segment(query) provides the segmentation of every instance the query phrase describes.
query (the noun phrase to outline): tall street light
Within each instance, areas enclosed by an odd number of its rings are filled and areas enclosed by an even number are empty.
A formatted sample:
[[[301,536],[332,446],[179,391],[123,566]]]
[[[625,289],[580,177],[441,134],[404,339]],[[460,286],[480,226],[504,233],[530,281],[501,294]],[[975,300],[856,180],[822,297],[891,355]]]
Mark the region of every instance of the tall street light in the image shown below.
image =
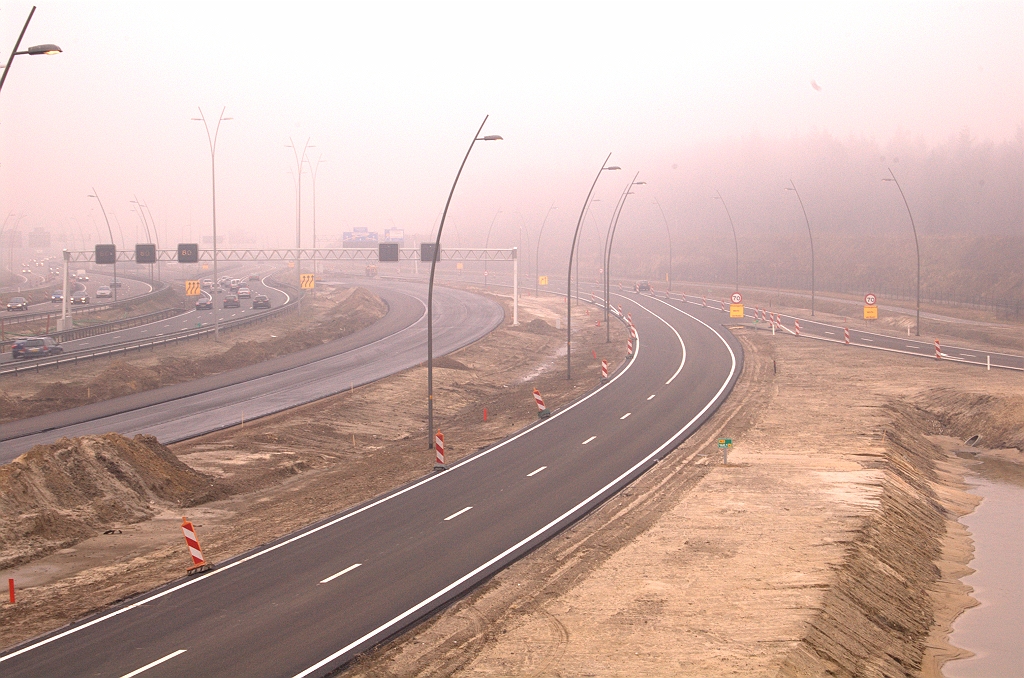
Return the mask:
[[[437,232],[431,264],[428,286],[427,325],[427,346],[428,354],[427,358],[428,376],[428,449],[434,448],[433,399],[433,376],[432,371],[433,363],[432,298],[436,264],[440,255],[440,248],[441,238],[446,216],[458,181],[476,141],[486,141],[503,140],[500,135],[488,135],[481,138],[480,134],[489,117],[485,116],[469,147],[457,173],[445,205]]]
[[[1,90],[12,65],[14,58],[19,55],[50,55],[57,54],[62,52],[61,48],[53,44],[43,44],[30,47],[23,51],[17,51],[37,7],[33,6],[14,46],[10,56],[3,68],[3,72],[0,76],[0,90]]]
[[[567,281],[567,380],[571,380],[571,322],[572,300],[572,279],[573,257],[575,253],[577,241],[585,214],[590,204],[591,197],[597,182],[604,171],[621,170],[619,166],[608,166],[607,163],[611,156],[610,152],[597,174],[587,195],[580,213],[572,242],[569,259]]]
[[[811,315],[815,316],[815,264],[813,238],[806,211],[804,205],[792,179],[791,180],[791,187],[786,187],[786,190],[794,192],[797,196],[804,215],[810,241],[811,263]]]
[[[215,285],[219,285],[218,268],[218,245],[216,225],[215,156],[218,135],[221,122],[234,119],[229,117],[224,117],[225,106],[218,118],[213,135],[210,134],[209,126],[201,109],[199,107],[200,117],[191,119],[195,121],[202,121],[207,134],[211,155],[211,178],[213,247],[213,276]],[[219,341],[219,314],[215,309],[214,316],[215,341]]]
[[[315,251],[317,247],[316,220],[316,185],[317,173],[320,163],[325,162],[321,153],[315,165],[307,158],[307,163],[310,167],[312,181],[313,219],[313,244],[314,254],[313,266],[314,277],[317,273],[317,261],[315,257]]]
[[[300,253],[301,247],[301,192],[303,168],[303,164],[307,162],[306,155],[307,150],[316,147],[309,144],[309,137],[306,141],[300,154],[295,144],[289,136],[289,144],[285,146],[291,148],[295,156],[296,166],[296,258],[295,262],[297,287],[301,290],[301,257]]]
[[[647,182],[640,182],[636,181],[640,172],[637,172],[633,179],[624,191],[619,203],[617,212],[613,216],[613,221],[610,225],[606,245],[604,256],[604,268],[605,272],[604,281],[605,313],[606,337],[606,343],[610,343],[610,268],[611,250],[618,221],[628,195],[634,193],[628,189],[638,185],[645,185]]]
[[[116,244],[114,240],[110,223],[102,203],[94,187],[93,189],[93,193],[88,196],[96,199],[100,206],[107,226],[111,243],[116,249]],[[115,254],[113,269],[113,275],[115,283],[117,279],[116,270],[116,264],[117,258]],[[113,287],[113,299],[116,303],[118,288],[116,283]]]
[[[548,217],[553,209],[557,209],[554,202],[548,210],[542,223],[538,237],[536,249],[535,272],[535,296],[539,296],[539,264],[540,244],[542,233]]]
[[[498,215],[502,213],[502,210],[498,210],[495,214],[490,223],[485,241],[485,249],[489,249],[489,240],[493,226],[496,220]],[[485,254],[484,261],[484,286],[487,287],[488,281],[488,262]]]
[[[734,238],[735,254],[736,263],[735,264],[735,287],[736,291],[739,291],[739,265],[738,240],[731,215],[724,199],[717,190],[715,198],[721,201],[727,214]]]
[[[915,244],[917,260],[917,278],[916,311],[916,327],[915,332],[916,336],[920,336],[920,295],[921,267],[920,250],[916,228],[909,205],[898,181],[890,168],[887,168],[890,174],[890,178],[883,178],[882,181],[890,181],[896,184],[905,204],[911,223],[915,240]]]
[[[582,232],[581,230],[581,236],[579,239],[579,246],[576,251],[576,259],[575,264],[577,285],[575,302],[578,307],[579,304],[579,290],[580,286],[579,281],[581,280],[580,271],[580,261],[583,241]],[[590,216],[594,222],[596,227],[599,229],[599,225],[590,209],[595,202],[600,202],[602,199],[594,197],[590,202],[586,208],[584,218],[584,226],[585,222],[586,216]]]
[[[654,203],[658,206],[664,221],[668,238],[668,291],[671,292],[672,276],[672,244],[671,231],[667,219],[660,203],[655,196],[654,199]]]

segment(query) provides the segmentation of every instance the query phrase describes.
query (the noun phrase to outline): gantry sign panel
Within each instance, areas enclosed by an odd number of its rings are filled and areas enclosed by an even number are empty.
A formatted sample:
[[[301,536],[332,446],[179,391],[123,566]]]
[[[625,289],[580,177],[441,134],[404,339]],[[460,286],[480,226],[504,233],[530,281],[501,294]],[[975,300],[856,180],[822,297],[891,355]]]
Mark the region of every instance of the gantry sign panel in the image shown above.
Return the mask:
[[[355,260],[360,261],[382,261],[379,248],[293,249],[217,250],[217,261],[337,261]],[[517,248],[505,249],[466,248],[442,249],[438,257],[438,261],[511,261],[517,259]],[[136,251],[117,251],[113,245],[97,245],[97,251],[67,251],[68,262],[103,263],[126,262],[151,263],[136,259]],[[193,263],[213,261],[213,250],[199,249],[196,243],[181,243],[176,250],[155,250],[157,262]],[[398,261],[430,261],[433,243],[423,243],[420,249],[398,248]],[[100,247],[113,254],[108,254],[109,261],[98,261],[96,257]]]

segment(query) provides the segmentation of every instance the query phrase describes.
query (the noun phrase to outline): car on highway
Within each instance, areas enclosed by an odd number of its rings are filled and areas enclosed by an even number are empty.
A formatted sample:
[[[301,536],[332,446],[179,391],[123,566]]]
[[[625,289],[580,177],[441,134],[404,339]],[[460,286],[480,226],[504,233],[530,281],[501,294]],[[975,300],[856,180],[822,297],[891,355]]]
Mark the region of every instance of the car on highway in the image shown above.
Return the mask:
[[[234,294],[227,294],[223,299],[223,308],[240,308],[240,302],[238,296]]]
[[[12,346],[12,358],[17,359],[22,358],[43,357],[52,355],[62,353],[63,349],[51,337],[31,337],[17,340]]]
[[[252,308],[255,309],[259,308],[266,309],[271,309],[271,304],[270,300],[268,296],[263,294],[257,294],[252,297]]]
[[[96,291],[97,298],[108,298],[112,296],[112,291],[110,287],[105,285],[101,285]]]
[[[212,288],[213,284],[213,280],[210,278],[204,278],[201,283],[202,287],[207,289]]]
[[[634,290],[637,293],[646,292],[650,292],[651,288],[649,282],[645,280],[640,280],[635,283]]]
[[[199,299],[195,302],[195,310],[213,310],[214,307],[212,298],[203,297]]]
[[[85,282],[89,281],[89,277],[83,272],[84,273],[79,273],[77,276],[77,280],[80,282]]]
[[[239,288],[237,292],[237,296],[241,299],[242,298],[251,298],[252,294],[249,288],[244,286]]]
[[[51,295],[51,303],[59,303],[63,302],[63,290],[54,290]]]
[[[249,275],[248,280],[251,281],[258,281],[259,279],[259,275],[255,273]]]
[[[29,308],[29,303],[24,297],[13,297],[7,304],[7,311],[27,311]]]
[[[121,288],[122,286],[122,281],[116,279],[112,281],[111,286],[112,287],[117,288]]]
[[[70,303],[73,305],[81,305],[90,303],[90,298],[87,293],[83,292],[73,293],[70,297]]]

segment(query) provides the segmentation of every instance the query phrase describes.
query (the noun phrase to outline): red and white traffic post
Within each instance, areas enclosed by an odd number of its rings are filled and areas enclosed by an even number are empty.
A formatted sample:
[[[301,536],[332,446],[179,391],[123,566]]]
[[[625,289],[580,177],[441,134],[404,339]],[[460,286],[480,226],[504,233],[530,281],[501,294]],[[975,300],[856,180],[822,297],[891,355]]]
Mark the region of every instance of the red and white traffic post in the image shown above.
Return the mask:
[[[702,306],[707,307],[706,296],[702,295]]]
[[[800,324],[798,319],[794,318],[795,334],[795,335],[799,337],[800,335]]]
[[[608,369],[608,362],[606,359],[602,359],[601,364],[602,382],[606,382],[609,374]]]
[[[844,336],[845,344],[849,345],[850,343],[850,333],[848,328],[844,328]]]
[[[935,339],[934,343],[935,351],[935,359],[941,361],[942,357],[939,339]]]
[[[447,468],[445,460],[444,441],[444,437],[442,431],[438,429],[434,437],[435,459],[434,470],[446,470]]]
[[[212,569],[213,566],[205,561],[193,524],[185,517],[183,517],[181,526],[187,546],[189,550],[193,563],[192,567],[186,569],[188,575]]]
[[[723,301],[725,300],[720,300],[721,308],[721,309],[723,312],[727,311],[725,302]]]
[[[538,417],[543,419],[549,417],[551,414],[550,409],[546,407],[540,391],[535,388],[533,391],[533,396],[538,409]]]

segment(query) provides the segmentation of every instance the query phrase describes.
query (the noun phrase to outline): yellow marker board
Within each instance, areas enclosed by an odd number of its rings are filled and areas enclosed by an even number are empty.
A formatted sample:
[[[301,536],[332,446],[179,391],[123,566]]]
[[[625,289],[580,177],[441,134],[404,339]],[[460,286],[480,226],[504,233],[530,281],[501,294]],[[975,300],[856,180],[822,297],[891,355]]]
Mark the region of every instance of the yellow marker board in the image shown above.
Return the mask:
[[[289,261],[288,263],[288,267],[291,268],[295,268],[295,262],[293,261]]]
[[[463,270],[463,264],[462,262],[458,262],[456,266],[457,270]]]
[[[744,304],[730,304],[730,318],[744,318]]]
[[[314,289],[314,274],[300,274],[300,281],[302,289]]]
[[[539,276],[538,281],[540,286],[547,286],[548,284],[548,276]]]
[[[186,296],[199,296],[201,293],[201,286],[199,280],[187,280],[185,284],[186,286]]]
[[[877,306],[873,306],[865,305],[864,308],[863,316],[865,320],[878,318],[878,310]]]

